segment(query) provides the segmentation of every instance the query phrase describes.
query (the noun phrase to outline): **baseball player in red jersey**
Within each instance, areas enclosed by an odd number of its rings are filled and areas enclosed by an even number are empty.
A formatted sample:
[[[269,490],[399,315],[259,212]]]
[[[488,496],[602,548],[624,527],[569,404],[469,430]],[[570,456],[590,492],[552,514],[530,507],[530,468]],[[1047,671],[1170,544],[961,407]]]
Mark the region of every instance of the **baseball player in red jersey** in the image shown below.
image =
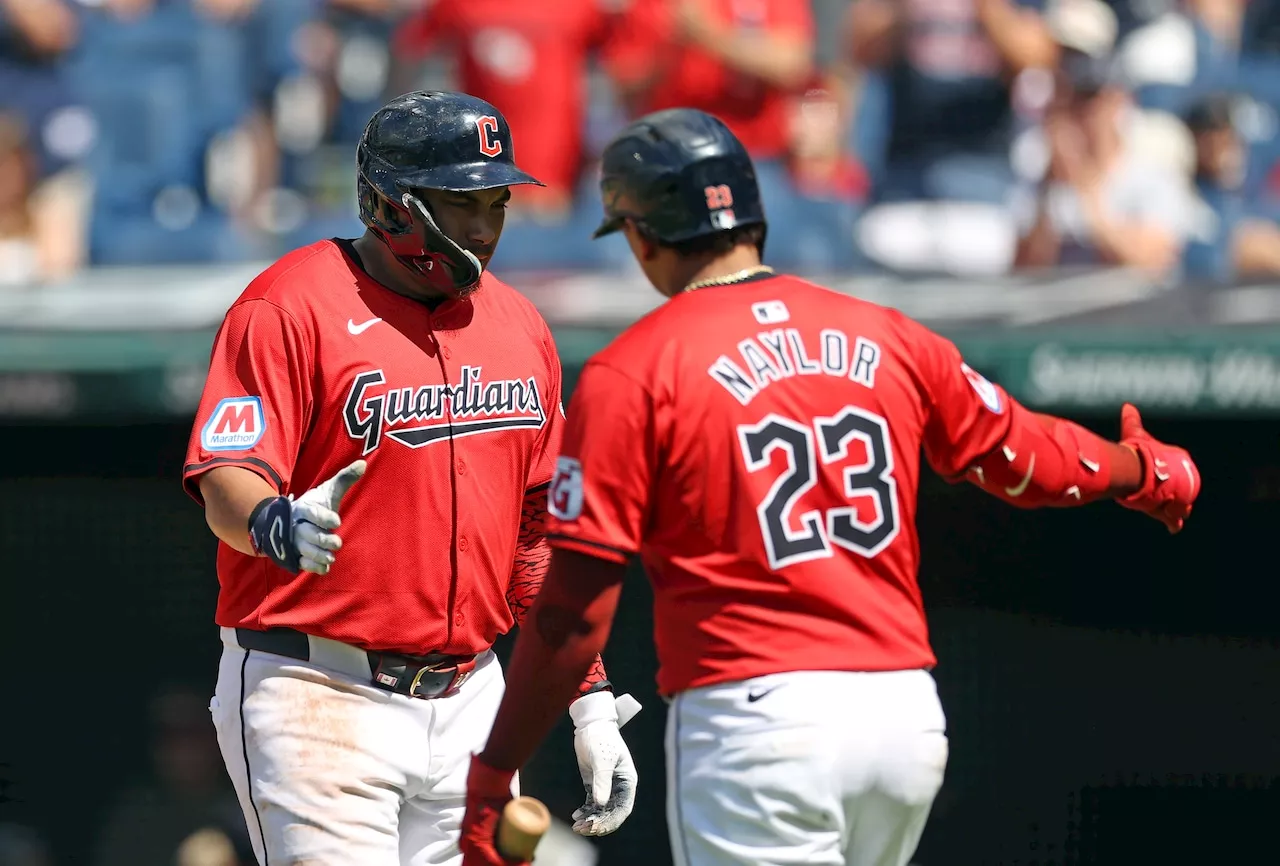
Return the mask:
[[[508,124],[492,105],[462,93],[416,92],[394,99],[372,117],[358,148],[359,205],[368,232],[354,241],[329,240],[291,252],[255,279],[229,310],[214,343],[210,372],[191,437],[183,482],[220,540],[216,562],[221,586],[216,618],[225,645],[211,712],[261,866],[423,866],[456,863],[469,759],[483,744],[504,688],[491,646],[496,637],[524,619],[547,567],[546,499],[563,423],[560,364],[551,334],[532,304],[485,270],[501,231],[510,185],[538,182],[515,166]],[[575,724],[575,751],[589,796],[574,827],[586,836],[612,832],[632,810],[636,772],[623,740],[611,688],[597,657],[565,703]]]
[[[1134,407],[1123,408],[1121,443],[1111,443],[1066,420],[1029,411],[966,364],[952,343],[896,311],[835,293],[760,265],[765,223],[751,161],[723,123],[694,109],[649,114],[626,129],[604,151],[602,184],[607,217],[598,234],[621,229],[650,281],[668,300],[589,361],[569,404],[564,443],[551,493],[553,559],[549,575],[509,664],[510,685],[485,749],[472,763],[463,833],[464,866],[498,866],[491,830],[515,770],[525,763],[607,638],[628,559],[640,555],[654,587],[659,691],[668,698],[668,821],[676,866],[904,865],[915,850],[949,755],[945,719],[930,671],[934,664],[917,579],[916,495],[921,451],[936,473],[967,480],[1018,507],[1063,507],[1112,498],[1180,530],[1201,485],[1186,451],[1160,443],[1144,431]]]

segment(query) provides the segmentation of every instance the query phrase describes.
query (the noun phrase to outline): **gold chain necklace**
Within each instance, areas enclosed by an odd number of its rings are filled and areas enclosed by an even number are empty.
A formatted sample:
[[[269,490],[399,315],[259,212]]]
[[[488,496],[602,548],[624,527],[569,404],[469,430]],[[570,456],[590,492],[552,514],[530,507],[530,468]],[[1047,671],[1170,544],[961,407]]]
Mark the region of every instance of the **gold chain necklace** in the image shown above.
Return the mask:
[[[774,274],[774,268],[764,265],[759,265],[740,270],[730,274],[692,282],[684,287],[683,292],[688,292],[707,287],[726,285],[742,281],[760,274]]]

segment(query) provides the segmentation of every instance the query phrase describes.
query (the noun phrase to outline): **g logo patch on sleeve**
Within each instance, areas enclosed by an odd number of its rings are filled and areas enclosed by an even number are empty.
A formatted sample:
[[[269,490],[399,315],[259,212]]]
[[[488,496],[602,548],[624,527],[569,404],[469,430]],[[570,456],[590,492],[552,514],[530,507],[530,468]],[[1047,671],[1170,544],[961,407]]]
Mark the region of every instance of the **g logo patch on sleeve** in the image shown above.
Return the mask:
[[[548,505],[550,513],[558,519],[566,521],[576,520],[581,514],[583,505],[583,473],[580,461],[573,457],[561,456],[557,460],[556,471],[549,490]]]
[[[974,370],[966,363],[962,362],[961,369],[971,386],[989,410],[996,414],[1001,414],[1005,409],[999,392],[993,384]]]
[[[221,399],[202,428],[201,439],[202,447],[208,451],[238,451],[250,449],[262,440],[266,425],[261,399],[256,396],[241,396]]]

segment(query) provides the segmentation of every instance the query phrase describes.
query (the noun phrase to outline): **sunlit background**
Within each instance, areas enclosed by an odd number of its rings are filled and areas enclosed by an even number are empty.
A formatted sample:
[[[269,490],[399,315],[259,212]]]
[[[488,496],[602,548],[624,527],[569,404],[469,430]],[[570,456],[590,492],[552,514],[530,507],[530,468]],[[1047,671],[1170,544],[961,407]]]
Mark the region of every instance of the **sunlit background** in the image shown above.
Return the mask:
[[[212,623],[214,542],[177,478],[214,331],[229,303],[273,257],[321,238],[357,236],[354,147],[368,116],[390,96],[418,88],[463,89],[497,104],[512,125],[518,162],[548,186],[517,189],[492,269],[538,304],[556,332],[570,389],[586,357],[656,302],[618,236],[594,242],[596,158],[626,119],[656,108],[692,104],[726,118],[755,156],[769,220],[767,263],[903,310],[958,341],[971,363],[1034,407],[1070,415],[1114,436],[1119,402],[1134,399],[1158,437],[1189,446],[1204,470],[1205,493],[1186,533],[1173,541],[1116,508],[1028,516],[930,479],[921,495],[926,592],[952,735],[952,766],[916,860],[922,866],[1273,861],[1280,757],[1280,663],[1269,550],[1280,480],[1280,6],[1277,0],[248,0],[0,0],[0,859],[0,866],[251,866],[242,819],[228,788],[207,712],[219,645]],[[566,848],[566,863],[669,864],[665,836],[661,701],[654,693],[647,589],[637,572],[607,657],[612,679],[647,705],[627,731],[642,772],[637,813],[614,838]],[[566,818],[582,797],[564,729],[526,773],[526,787]]]

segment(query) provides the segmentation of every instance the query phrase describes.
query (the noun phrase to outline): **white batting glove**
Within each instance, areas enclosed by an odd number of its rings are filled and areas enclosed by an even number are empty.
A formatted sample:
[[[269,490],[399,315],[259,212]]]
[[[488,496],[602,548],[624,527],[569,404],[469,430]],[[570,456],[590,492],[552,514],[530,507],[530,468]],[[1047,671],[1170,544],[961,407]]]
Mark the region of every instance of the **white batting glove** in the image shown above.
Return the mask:
[[[366,460],[357,460],[318,486],[307,491],[291,503],[294,523],[294,543],[298,550],[300,570],[325,575],[335,560],[334,554],[341,548],[341,537],[326,531],[336,529],[341,525],[338,509],[342,499],[350,488],[364,473],[367,467]]]
[[[283,496],[264,501],[250,518],[250,535],[255,549],[292,573],[304,571],[322,575],[328,572],[342,543],[341,538],[331,532],[342,524],[338,512],[340,502],[352,485],[364,474],[367,464],[365,460],[356,460],[329,479],[295,499]]]
[[[605,690],[583,696],[569,705],[569,713],[575,725],[574,746],[579,769],[587,795],[585,804],[573,813],[573,830],[582,836],[603,836],[616,831],[633,810],[638,775],[631,755],[620,733],[619,712],[613,695]]]

